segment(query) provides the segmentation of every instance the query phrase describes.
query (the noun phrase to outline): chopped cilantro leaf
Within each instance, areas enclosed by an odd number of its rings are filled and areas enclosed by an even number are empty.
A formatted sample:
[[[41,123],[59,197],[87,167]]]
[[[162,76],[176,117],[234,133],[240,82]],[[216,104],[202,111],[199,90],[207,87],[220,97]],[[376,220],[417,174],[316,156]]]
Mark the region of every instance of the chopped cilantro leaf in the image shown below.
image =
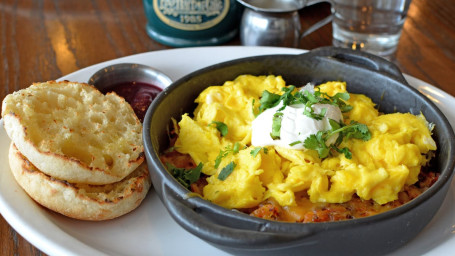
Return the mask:
[[[254,149],[250,151],[250,154],[254,157],[256,157],[259,152],[262,148],[261,147],[258,147],[254,148]]]
[[[227,135],[228,131],[228,127],[225,123],[217,121],[213,121],[208,125],[214,124],[216,125],[216,129],[220,132],[220,135],[224,137],[225,136]]]
[[[224,151],[222,150],[221,149],[218,155],[215,160],[215,164],[214,167],[217,168],[218,168],[221,162],[222,158],[226,157],[227,156],[229,152],[225,150]]]
[[[344,154],[347,159],[351,159],[352,155],[348,148],[338,148],[342,141],[353,138],[357,139],[361,139],[365,141],[369,140],[371,138],[371,134],[367,126],[363,124],[353,121],[348,125],[344,125],[341,121],[339,124],[336,120],[329,119],[329,123],[331,124],[331,129],[326,131],[320,131],[316,134],[310,135],[304,142],[305,148],[315,150],[317,151],[320,158],[322,159],[328,157],[331,148],[339,153]],[[328,139],[335,134],[339,134],[336,142],[328,146],[326,144]]]
[[[340,110],[343,114],[344,113],[351,111],[353,108],[352,106],[348,105],[342,105],[344,106],[340,106]]]
[[[290,142],[289,146],[293,146],[303,142],[299,141],[296,141],[291,143]]]
[[[198,166],[192,169],[187,170],[184,168],[178,168],[174,166],[171,164],[167,163],[167,167],[170,173],[175,177],[177,181],[183,185],[185,187],[189,189],[191,184],[195,182],[200,178],[201,172],[203,165],[202,163],[199,163]]]
[[[345,92],[343,93],[339,93],[335,94],[332,98],[333,103],[337,105],[340,109],[341,112],[344,113],[349,112],[353,107],[349,105],[348,105],[344,102],[350,99],[350,97],[349,93]]]
[[[350,98],[350,96],[348,92],[343,92],[345,93],[338,93],[333,96],[333,98],[334,100],[341,99],[345,101],[349,100]]]
[[[219,154],[218,155],[215,160],[215,164],[214,167],[217,168],[218,168],[223,158],[227,156],[228,154],[232,152],[234,154],[238,153],[240,148],[240,146],[239,142],[236,142],[232,148],[229,146],[225,147],[224,150],[220,150]]]
[[[268,149],[265,147],[256,147],[250,151],[250,155],[254,157],[258,156],[257,155],[260,151],[262,149],[266,155],[268,153]]]
[[[322,120],[327,112],[327,108],[322,108],[320,113],[319,114],[315,113],[312,107],[311,106],[306,108],[305,109],[303,113],[305,115],[316,120]],[[309,112],[308,110],[309,108]]]
[[[315,91],[314,94],[313,94],[308,91],[304,91],[304,96],[306,96],[307,100],[307,102],[314,104],[315,104],[321,101],[321,98],[318,96],[320,95],[319,91]]]
[[[233,149],[233,153],[238,153],[239,151],[240,146],[239,142],[235,142]]]
[[[353,121],[348,125],[344,126],[343,126],[339,128],[335,129],[334,130],[332,126],[331,134],[340,133],[342,133],[343,137],[347,139],[353,138],[357,139],[361,139],[365,141],[369,140],[371,138],[371,134],[368,128],[365,124],[363,124]]]
[[[203,165],[202,163],[199,163],[198,166],[185,172],[185,176],[184,174],[185,179],[189,181],[190,184],[196,182],[200,177],[201,172]]]
[[[352,154],[348,148],[346,147],[339,149],[341,148],[333,147],[333,149],[340,153],[344,154],[347,159],[351,159],[352,158]]]
[[[334,130],[339,130],[337,129],[341,128],[340,122],[339,124],[337,121],[336,121],[332,119],[329,119],[329,124],[331,125],[331,129]]]
[[[280,139],[281,121],[282,121],[283,113],[281,112],[276,112],[273,116],[272,131],[270,135],[273,140]]]
[[[287,87],[283,87],[281,90],[285,92],[281,95],[269,92],[270,91],[264,90],[260,99],[260,103],[259,112],[261,113],[265,110],[277,106],[282,100],[283,102],[283,106],[280,110],[284,109],[284,107],[288,105],[295,104],[296,98],[292,93],[294,91],[295,87],[296,86],[291,86]]]
[[[236,164],[232,161],[220,171],[217,178],[220,180],[224,181],[232,172],[236,166]]]
[[[294,92],[295,86],[290,85],[292,86],[287,87],[283,87],[282,90],[283,92],[284,90],[284,95],[283,93],[280,97],[280,101],[283,101],[283,107],[282,107],[278,110],[282,110],[286,107],[285,106],[293,104],[294,98],[295,100],[293,93],[292,95],[293,90]]]
[[[327,112],[327,108],[322,108],[320,113],[317,115],[324,117]]]
[[[326,141],[326,133],[321,131],[320,131],[316,133],[318,134],[313,134],[306,138],[304,142],[304,147],[308,149],[316,150],[317,151],[320,158],[322,159],[327,157],[329,153],[329,149],[325,143]]]
[[[259,113],[256,112],[255,107],[255,99],[253,99],[252,102],[252,107],[251,105],[252,109],[252,112],[255,117],[257,117]]]
[[[272,93],[266,90],[264,90],[261,97],[260,101],[260,105],[259,110],[261,114],[265,109],[266,109],[274,107],[280,102],[280,95]]]

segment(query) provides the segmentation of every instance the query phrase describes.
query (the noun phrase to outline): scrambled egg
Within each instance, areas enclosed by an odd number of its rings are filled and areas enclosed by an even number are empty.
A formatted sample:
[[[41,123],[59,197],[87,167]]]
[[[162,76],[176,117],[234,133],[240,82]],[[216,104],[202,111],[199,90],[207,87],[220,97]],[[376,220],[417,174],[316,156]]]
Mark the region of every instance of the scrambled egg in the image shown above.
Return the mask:
[[[352,153],[352,159],[347,159],[343,153],[321,160],[315,150],[296,150],[278,147],[268,147],[259,151],[257,155],[250,153],[257,148],[251,146],[251,123],[254,118],[263,90],[282,95],[281,87],[287,86],[281,76],[259,76],[243,75],[220,86],[212,86],[203,91],[195,101],[198,105],[194,112],[194,118],[190,118],[188,114],[183,115],[179,125],[179,136],[174,147],[180,152],[189,154],[196,163],[203,163],[202,172],[209,175],[203,194],[204,198],[227,208],[247,208],[256,206],[266,199],[272,197],[282,206],[296,206],[295,192],[306,190],[312,202],[342,203],[350,200],[354,194],[365,200],[372,199],[378,203],[383,204],[395,200],[405,184],[412,184],[417,181],[421,167],[427,164],[429,160],[428,153],[436,148],[429,126],[423,115],[416,116],[408,113],[379,114],[373,102],[366,95],[351,94],[347,103],[354,108],[343,115],[346,124],[353,120],[367,125],[372,135],[371,139],[367,141],[352,139],[342,143],[342,147],[348,147]],[[346,84],[342,82],[328,82],[319,86],[320,90],[332,96],[339,92],[346,92]],[[223,168],[232,162],[236,164],[232,172],[222,181],[218,177]],[[227,124],[228,132],[225,136],[221,136],[220,132],[213,124],[213,120]],[[215,169],[217,160],[222,160]],[[238,146],[238,152],[233,149]],[[220,158],[220,151],[224,157]]]

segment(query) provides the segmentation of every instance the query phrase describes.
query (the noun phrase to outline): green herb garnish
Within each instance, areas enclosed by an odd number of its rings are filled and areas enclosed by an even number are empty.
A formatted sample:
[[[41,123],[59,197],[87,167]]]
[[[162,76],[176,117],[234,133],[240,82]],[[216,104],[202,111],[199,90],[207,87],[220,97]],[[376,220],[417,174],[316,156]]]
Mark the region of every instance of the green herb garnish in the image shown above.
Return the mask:
[[[283,113],[281,112],[276,112],[273,116],[272,131],[270,135],[274,141],[275,140],[280,139],[281,121],[282,121]]]
[[[260,152],[261,148],[265,154],[268,154],[268,148],[264,147],[256,147],[256,148],[250,151],[250,154],[254,157],[258,156],[256,155]]]
[[[175,146],[173,146],[169,148],[164,151],[164,153],[169,153],[174,151],[175,150]]]
[[[302,143],[301,141],[297,141],[290,143],[289,146],[292,146]]]
[[[317,150],[318,154],[321,159],[326,158],[329,154],[329,149],[326,144],[325,144],[328,137],[327,133],[322,131],[320,131],[315,134],[313,134],[306,138],[304,142],[304,147],[308,149]]]
[[[250,151],[250,155],[254,157],[256,157],[259,152],[262,148],[263,147],[257,147],[255,148]]]
[[[221,150],[220,151],[218,155],[215,160],[215,164],[214,167],[217,168],[218,168],[221,162],[222,158],[226,157],[229,153],[229,151],[223,150],[225,151]]]
[[[178,168],[174,166],[171,164],[167,163],[167,167],[170,173],[175,177],[177,181],[185,187],[189,189],[191,184],[195,182],[200,178],[201,172],[203,165],[202,163],[199,163],[197,167],[188,170],[184,168]]]
[[[215,124],[216,125],[216,129],[220,132],[220,135],[224,137],[225,136],[227,135],[228,131],[228,127],[225,123],[217,121],[212,121],[209,125]]]
[[[342,113],[345,113],[350,111],[353,107],[349,105],[348,105],[344,102],[350,99],[350,97],[349,93],[345,92],[343,93],[339,93],[335,94],[332,98],[332,102],[337,105],[340,109]]]
[[[236,166],[236,165],[233,161],[231,162],[221,170],[217,178],[220,180],[224,181],[232,172]]]
[[[239,152],[240,145],[239,142],[235,142],[234,146],[233,147],[233,153],[235,154]]]
[[[312,108],[312,105],[317,104],[328,104],[333,105],[339,107],[342,113],[349,112],[353,106],[347,105],[345,101],[349,100],[350,96],[347,92],[342,93],[338,93],[333,96],[330,96],[326,93],[321,92],[317,90],[312,93],[306,90],[293,93],[295,86],[291,86],[287,87],[283,87],[281,90],[285,92],[281,95],[275,94],[265,90],[262,95],[260,101],[259,112],[261,113],[265,110],[276,106],[282,101],[284,106],[277,111],[283,110],[286,106],[290,105],[299,104],[304,104],[305,106],[304,114],[311,118],[318,120],[322,120],[325,115],[327,110],[321,110],[322,113],[316,114]]]
[[[259,112],[261,113],[266,109],[275,107],[280,102],[281,98],[281,96],[277,94],[272,93],[266,90],[264,90],[261,97],[260,101]]]
[[[305,148],[315,150],[317,151],[320,158],[322,159],[327,157],[332,149],[340,153],[344,154],[346,158],[351,159],[352,155],[348,148],[339,148],[339,146],[343,140],[347,140],[353,138],[357,139],[361,139],[365,141],[371,139],[371,134],[367,126],[363,124],[353,121],[349,125],[345,125],[341,122],[339,123],[332,119],[328,119],[332,129],[325,131],[320,131],[315,134],[310,135],[303,143]],[[336,134],[338,134],[338,137],[335,143],[330,145],[326,145],[327,139]]]
[[[307,109],[306,107],[303,113],[305,115],[316,120],[322,120],[324,117],[327,111],[327,108],[322,108],[320,113],[318,114],[314,112],[313,108],[309,107]]]
[[[231,153],[235,154],[239,152],[240,147],[240,143],[238,142],[236,142],[232,148],[229,146],[225,147],[224,150],[220,150],[219,154],[218,155],[215,160],[215,165],[213,166],[217,169],[219,166],[223,158],[227,156],[230,152]]]
[[[256,147],[250,151],[250,155],[254,157],[258,156],[257,155],[260,151],[262,149],[266,155],[268,153],[268,149],[265,147]]]
[[[252,111],[252,113],[256,118],[259,114],[257,110],[256,112],[255,106],[255,102],[256,102],[254,98],[252,101],[252,107],[251,105]]]

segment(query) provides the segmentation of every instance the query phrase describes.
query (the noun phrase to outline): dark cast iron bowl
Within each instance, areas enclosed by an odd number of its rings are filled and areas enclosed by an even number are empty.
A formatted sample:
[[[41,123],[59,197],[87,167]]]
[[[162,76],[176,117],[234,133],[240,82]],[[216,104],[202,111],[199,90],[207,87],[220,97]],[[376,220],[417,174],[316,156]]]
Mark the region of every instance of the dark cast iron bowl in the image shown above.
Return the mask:
[[[236,255],[313,255],[317,254],[354,255],[380,255],[395,250],[416,236],[429,222],[440,207],[450,186],[454,168],[454,133],[446,118],[432,102],[408,84],[396,66],[378,57],[350,50],[328,47],[324,47],[299,55],[272,55],[243,58],[214,65],[192,73],[175,82],[161,93],[148,109],[143,126],[143,135],[146,157],[155,190],[174,220],[188,231],[216,247]],[[273,74],[283,76],[287,84],[304,85],[309,82],[317,84],[327,81],[339,80],[347,82],[349,92],[365,94],[374,100],[381,112],[410,112],[414,114],[423,113],[428,121],[436,124],[433,134],[438,147],[437,154],[432,163],[432,168],[441,173],[438,181],[429,189],[417,198],[406,204],[390,211],[369,217],[343,221],[322,223],[288,223],[259,219],[237,211],[225,209],[200,198],[189,196],[189,191],[178,183],[168,172],[160,161],[159,154],[168,147],[167,129],[172,117],[179,121],[182,113],[192,113],[195,107],[194,100],[200,92],[210,85],[220,85],[242,74],[263,75]]]

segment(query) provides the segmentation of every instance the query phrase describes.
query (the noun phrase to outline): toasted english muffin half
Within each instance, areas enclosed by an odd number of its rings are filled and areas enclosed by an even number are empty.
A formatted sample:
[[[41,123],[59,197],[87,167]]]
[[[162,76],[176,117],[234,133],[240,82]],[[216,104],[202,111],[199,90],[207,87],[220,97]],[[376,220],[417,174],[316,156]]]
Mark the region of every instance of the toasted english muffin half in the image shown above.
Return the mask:
[[[49,81],[44,83],[35,83],[29,87],[7,95],[2,104],[2,115],[6,132],[22,154],[40,170],[53,177],[73,183],[102,184],[112,183],[121,180],[138,167],[144,160],[142,137],[142,125],[129,104],[121,97],[113,93],[103,94],[91,85],[66,81],[62,82]]]
[[[145,162],[121,181],[106,185],[94,185],[74,183],[70,183],[66,181],[57,179],[45,174],[39,170],[24,156],[19,151],[12,142],[9,151],[9,159],[10,167],[15,178],[18,183],[26,192],[30,197],[43,206],[61,214],[76,219],[96,221],[112,219],[125,214],[133,210],[139,206],[145,197],[151,186],[150,176]]]

